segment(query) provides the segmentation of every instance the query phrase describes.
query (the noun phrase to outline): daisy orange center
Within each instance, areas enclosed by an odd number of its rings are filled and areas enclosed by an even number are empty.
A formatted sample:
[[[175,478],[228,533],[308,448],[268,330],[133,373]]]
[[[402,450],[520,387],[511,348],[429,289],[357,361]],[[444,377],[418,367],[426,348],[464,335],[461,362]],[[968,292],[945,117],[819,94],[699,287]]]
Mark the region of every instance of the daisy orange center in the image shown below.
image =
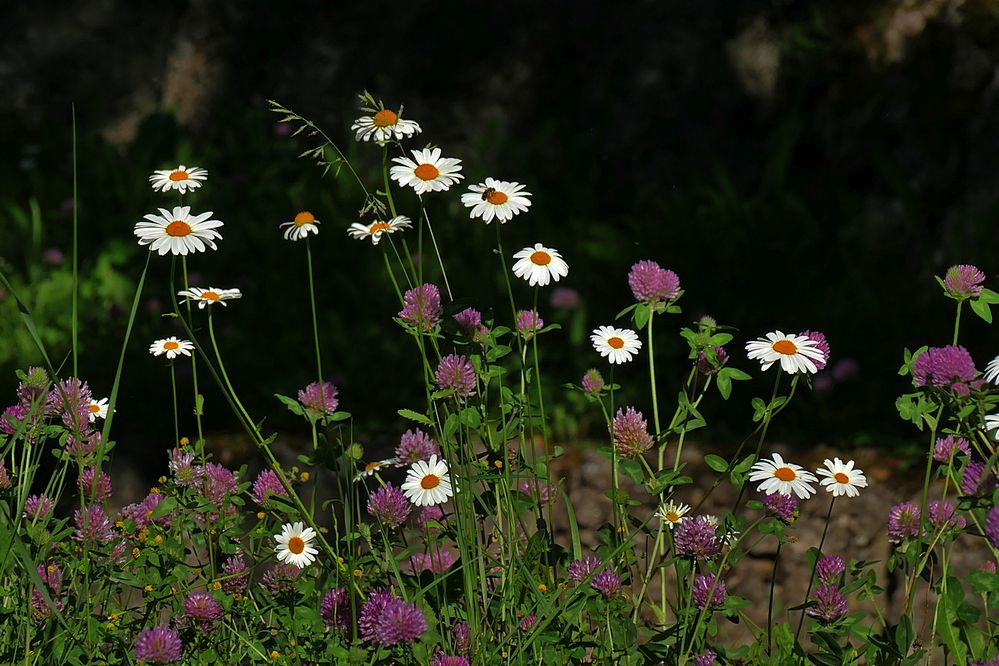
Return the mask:
[[[164,343],[163,348],[167,350],[175,350],[180,347],[179,343],[175,341],[168,341]]]
[[[624,340],[619,337],[615,336],[607,339],[607,344],[611,347],[615,349],[619,349],[623,348],[624,344]]]
[[[486,200],[491,204],[496,205],[501,205],[505,203],[508,199],[508,195],[500,191],[493,190],[487,192],[486,196]]]
[[[101,408],[98,404],[94,403],[93,403],[89,405],[89,411],[92,413],[96,413],[100,412]]]
[[[293,536],[288,539],[287,547],[290,552],[294,554],[300,554],[304,551],[305,547],[304,541],[301,537],[297,536]]]
[[[797,348],[794,343],[789,340],[784,339],[778,341],[772,345],[772,349],[780,354],[791,355],[797,353]]]
[[[430,490],[436,488],[440,483],[440,478],[433,474],[426,474],[421,480],[421,487],[426,490]]]
[[[833,477],[836,481],[841,484],[847,484],[850,480],[847,474],[842,472],[838,472],[833,475]]]
[[[180,170],[175,170],[169,175],[169,179],[175,182],[179,181],[183,181],[189,179],[189,175],[186,171]]]
[[[381,465],[381,463],[377,461],[373,462],[369,462],[364,468],[366,472],[371,472],[378,469]]]
[[[390,230],[390,225],[385,222],[379,222],[372,224],[369,230],[369,234],[374,234],[380,232]]]
[[[544,251],[536,251],[530,255],[530,261],[536,265],[543,266],[547,265],[553,260],[550,254]]]
[[[186,222],[182,220],[174,220],[166,226],[165,230],[168,235],[174,237],[182,237],[190,234],[192,230],[190,225]]]
[[[427,181],[436,179],[440,173],[438,169],[434,165],[425,163],[417,166],[413,173],[422,180]]]
[[[792,481],[796,479],[796,473],[791,469],[787,467],[783,467],[775,470],[774,476],[781,481],[786,482]]]
[[[211,291],[203,291],[200,297],[202,300],[216,301],[220,300],[221,296],[217,292]]]
[[[310,213],[312,212],[305,211],[297,213],[294,219],[294,222],[297,227],[300,227],[306,224],[310,224],[315,221],[315,217]]]
[[[672,522],[677,522],[680,518],[677,512],[671,511],[666,514],[667,521]]]
[[[372,119],[375,126],[380,127],[384,127],[396,125],[398,120],[398,115],[394,112],[387,109],[383,109],[375,114]]]

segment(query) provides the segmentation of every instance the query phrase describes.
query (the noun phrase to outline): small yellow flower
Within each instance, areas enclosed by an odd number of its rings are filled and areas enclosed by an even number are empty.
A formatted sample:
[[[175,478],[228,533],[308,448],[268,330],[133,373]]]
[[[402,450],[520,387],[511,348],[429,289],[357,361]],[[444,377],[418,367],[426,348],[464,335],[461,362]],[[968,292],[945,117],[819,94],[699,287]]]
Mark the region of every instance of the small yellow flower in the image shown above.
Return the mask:
[[[56,569],[55,565],[51,564],[47,566],[47,572],[50,574],[54,574],[56,570]]]
[[[111,613],[108,617],[108,619],[113,621],[118,619],[120,617],[120,613]]]
[[[138,534],[138,539],[140,542],[144,542],[147,540],[148,536],[148,531],[144,529]]]
[[[106,626],[107,630],[111,630],[115,629],[116,625],[113,623],[109,622]]]
[[[359,578],[363,575],[360,569],[356,569],[352,572],[355,578]]]
[[[289,643],[290,647],[296,647],[297,645],[296,641],[292,640]]]
[[[160,491],[158,487],[151,487],[150,489],[150,493],[153,494],[159,494]]]
[[[276,660],[280,658],[280,654],[276,651],[271,651],[270,656],[271,660]]]
[[[121,528],[125,527],[124,526],[124,522],[120,520],[117,520],[115,523],[116,527]]]
[[[160,545],[162,544],[164,540],[162,536],[161,535],[157,535],[153,540],[155,545]]]
[[[506,659],[508,656],[508,654],[506,650],[502,650],[504,651],[501,651],[501,658]]]
[[[292,473],[297,475],[299,473],[299,469],[297,466],[293,466],[291,469]]]
[[[258,520],[262,520],[266,517],[266,513],[262,511],[261,511],[256,514],[256,516]]]
[[[190,444],[190,442],[189,438],[185,436],[180,438],[179,442],[181,446],[186,446]]]
[[[171,593],[173,594],[177,594],[177,591],[176,586],[171,585]]]
[[[494,466],[498,469],[502,469],[504,464],[502,460],[497,460],[494,462]]]
[[[343,557],[341,556],[337,556],[337,560],[338,564],[344,564],[345,561]]]
[[[153,589],[152,585],[148,584],[143,588],[146,593],[150,593],[154,590]]]
[[[538,585],[538,590],[544,592],[546,592],[548,588],[546,584],[542,583]]]
[[[133,558],[137,558],[140,556],[141,550],[137,547],[133,547],[132,552]]]
[[[306,472],[302,472],[300,477],[302,481],[303,482],[308,482],[311,476],[309,472],[305,471]]]
[[[217,580],[212,582],[212,589],[217,590],[221,589],[221,582]]]

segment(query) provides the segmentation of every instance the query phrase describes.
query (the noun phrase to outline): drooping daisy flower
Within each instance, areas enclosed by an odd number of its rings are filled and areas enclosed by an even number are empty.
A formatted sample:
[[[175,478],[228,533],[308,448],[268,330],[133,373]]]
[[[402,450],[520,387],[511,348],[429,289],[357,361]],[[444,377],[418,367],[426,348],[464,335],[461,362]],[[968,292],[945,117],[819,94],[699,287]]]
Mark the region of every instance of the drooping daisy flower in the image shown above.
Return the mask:
[[[984,379],[990,383],[999,385],[999,356],[997,356],[986,365],[984,372]]]
[[[353,479],[356,482],[370,477],[386,468],[394,466],[398,463],[395,458],[390,458],[388,459],[378,460],[367,463],[364,467]]]
[[[465,206],[471,208],[470,217],[474,218],[481,217],[486,224],[490,223],[494,217],[502,223],[509,221],[516,215],[527,210],[531,204],[530,197],[531,193],[524,191],[524,186],[516,182],[502,181],[491,178],[486,178],[484,183],[469,186],[470,192],[462,195],[461,200]]]
[[[412,226],[411,220],[407,216],[399,215],[387,221],[378,220],[368,225],[357,223],[353,223],[348,230],[347,234],[354,238],[360,240],[370,238],[373,245],[378,245],[383,234],[391,234],[398,230],[409,228]]]
[[[672,500],[661,505],[655,515],[671,530],[678,524],[682,522],[686,513],[690,512],[691,506],[681,503],[677,503]]]
[[[156,170],[149,178],[154,191],[166,192],[172,190],[176,190],[183,194],[190,190],[198,189],[207,178],[208,171],[202,168],[179,165],[176,169]]]
[[[390,168],[390,176],[402,186],[411,186],[418,195],[434,191],[446,191],[464,177],[461,173],[461,160],[454,158],[441,158],[441,148],[428,149],[411,151],[413,158],[397,157],[392,160],[398,165]]]
[[[867,480],[862,470],[854,468],[854,461],[851,460],[845,463],[837,457],[832,460],[824,459],[824,467],[817,468],[816,473],[824,478],[819,483],[835,497],[845,495],[849,497],[857,497],[860,493],[859,488],[867,488]]]
[[[807,499],[816,492],[809,482],[817,482],[816,476],[799,466],[792,463],[785,463],[779,454],[774,453],[771,460],[761,460],[752,465],[749,482],[763,481],[756,489],[769,495],[775,493],[786,495],[795,494],[801,499]]]
[[[213,250],[218,248],[213,240],[223,238],[216,229],[223,226],[223,222],[211,219],[212,211],[192,216],[190,206],[178,206],[169,211],[160,207],[159,214],[146,214],[144,220],[137,223],[133,232],[139,239],[139,246],[150,245],[150,250],[155,251],[162,256],[169,252],[175,255],[186,255],[190,253],[202,252],[209,248]]]
[[[413,464],[408,471],[406,480],[401,487],[411,502],[417,506],[435,505],[444,503],[453,493],[447,462],[433,455],[429,461],[418,461]]]
[[[293,221],[280,224],[278,228],[284,228],[284,240],[297,241],[307,237],[310,233],[318,236],[320,222],[316,220],[313,214],[308,211],[301,211],[295,215]]]
[[[383,108],[371,115],[366,115],[356,119],[351,128],[357,141],[371,141],[382,143],[395,139],[399,140],[414,136],[422,131],[420,126],[417,122],[401,118],[402,110],[398,112]]]
[[[175,337],[171,337],[154,341],[150,346],[149,350],[152,355],[157,356],[166,354],[167,358],[172,360],[179,355],[191,356],[194,349],[193,342],[186,340],[181,340]]]
[[[281,533],[273,536],[276,542],[275,550],[279,561],[297,566],[301,569],[315,561],[318,550],[311,545],[316,535],[312,528],[304,528],[303,522],[294,522],[296,523],[283,525]]]
[[[767,370],[775,363],[779,361],[782,369],[787,373],[792,374],[801,372],[816,373],[818,369],[815,361],[825,361],[824,355],[813,339],[802,335],[785,335],[780,330],[765,334],[766,338],[760,338],[746,344],[748,359],[756,359],[760,361],[762,370]]]
[[[629,362],[642,346],[642,343],[635,332],[629,329],[622,329],[610,326],[600,326],[592,332],[590,338],[595,350],[599,352],[602,357],[606,357],[611,364],[618,364]]]
[[[550,281],[557,282],[568,274],[569,267],[555,248],[548,248],[537,242],[533,247],[524,248],[513,255],[513,259],[517,259],[512,268],[515,275],[528,281],[530,286],[547,286]]]
[[[102,398],[102,399],[90,402],[87,408],[89,412],[89,422],[95,422],[98,417],[103,419],[107,417],[108,409],[108,398]]]
[[[185,297],[185,302],[197,302],[199,309],[203,309],[208,306],[218,303],[226,307],[225,301],[232,300],[241,299],[242,295],[239,289],[235,288],[231,289],[222,289],[214,287],[210,287],[207,289],[195,287],[185,290],[178,291],[178,296]]]

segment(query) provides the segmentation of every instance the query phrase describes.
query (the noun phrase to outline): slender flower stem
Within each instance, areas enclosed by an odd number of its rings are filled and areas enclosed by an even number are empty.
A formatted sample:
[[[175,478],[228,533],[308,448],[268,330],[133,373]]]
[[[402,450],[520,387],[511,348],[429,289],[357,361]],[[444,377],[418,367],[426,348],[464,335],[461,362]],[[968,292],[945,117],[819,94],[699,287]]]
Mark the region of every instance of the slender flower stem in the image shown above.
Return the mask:
[[[443,279],[448,295],[449,300],[453,301],[453,297],[451,289],[444,264],[428,214],[422,204],[422,196],[421,198],[421,212],[422,216],[426,221],[432,244],[441,269]]]
[[[653,411],[653,418],[656,440],[659,443],[661,432],[656,382],[654,350],[653,324],[656,312],[650,311],[647,326],[648,353],[651,396]],[[662,471],[663,452],[666,446],[665,442],[660,444],[659,467],[659,471]]]
[[[317,378],[320,386],[321,396],[325,405],[325,398],[322,394],[324,377],[322,367],[322,363],[318,330],[318,324],[312,255],[310,238],[306,235],[306,248],[311,310],[317,369]]]
[[[952,345],[957,345],[959,337],[960,326],[963,302],[962,300],[957,301],[955,320],[953,336]]]
[[[178,406],[176,380],[175,366],[174,361],[170,360],[170,370],[172,394],[173,415],[175,430],[174,446],[177,446],[179,442],[179,427]]]
[[[767,623],[767,653],[768,657],[772,655],[772,623],[774,599],[774,593],[780,555],[784,539],[778,538],[778,544],[773,566],[770,585],[768,606]]]
[[[194,411],[196,419],[198,438],[197,449],[201,451],[203,456],[204,438],[202,424],[203,399],[199,392],[197,366],[197,357],[191,356],[192,368],[192,377],[194,393],[195,405]],[[186,256],[182,255],[181,261],[184,290],[187,291],[190,289],[186,260]],[[189,297],[186,301],[187,317],[193,328],[193,319],[191,303]],[[173,282],[171,279],[171,288],[173,291]]]
[[[822,550],[827,533],[833,508],[835,501],[835,496],[831,496],[829,506],[827,513],[815,560],[812,565],[808,584],[803,602],[803,605],[807,603],[811,591],[814,583],[814,576],[818,561],[822,554]],[[800,614],[795,636],[795,643],[799,639],[803,623],[805,612],[803,607]]]
[[[79,290],[78,267],[78,189],[76,123],[75,103],[71,103],[72,129],[72,168],[73,190],[72,225],[72,304],[71,331],[73,376],[78,378],[78,308]]]

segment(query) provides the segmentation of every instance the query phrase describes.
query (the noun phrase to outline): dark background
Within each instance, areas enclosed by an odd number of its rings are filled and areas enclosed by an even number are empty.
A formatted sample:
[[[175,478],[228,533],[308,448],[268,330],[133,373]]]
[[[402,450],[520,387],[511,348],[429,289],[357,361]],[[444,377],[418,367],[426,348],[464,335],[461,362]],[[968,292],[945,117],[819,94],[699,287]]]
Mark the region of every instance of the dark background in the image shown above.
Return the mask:
[[[53,356],[61,360],[68,349],[71,209],[71,103],[75,103],[78,141],[81,290],[81,372],[100,397],[109,394],[132,292],[147,252],[135,245],[131,230],[142,215],[174,200],[152,192],[146,178],[155,169],[186,163],[208,168],[211,178],[190,202],[225,222],[220,250],[190,260],[195,284],[242,288],[244,300],[216,314],[227,364],[252,413],[274,427],[298,431],[272,393],[291,394],[314,377],[304,246],[282,241],[277,225],[308,208],[323,222],[315,249],[325,365],[341,390],[341,406],[357,416],[353,436],[367,445],[392,443],[403,426],[395,410],[422,405],[415,344],[390,320],[399,308],[382,268],[381,250],[345,236],[363,198],[348,177],[334,178],[296,155],[315,144],[277,125],[265,102],[273,98],[320,124],[347,153],[371,189],[378,187],[379,150],[355,143],[348,130],[364,88],[421,123],[424,131],[409,147],[434,143],[463,160],[466,179],[456,191],[430,197],[429,209],[460,306],[471,304],[509,320],[491,227],[469,220],[458,193],[486,176],[521,181],[535,196],[531,211],[502,228],[507,254],[539,241],[560,249],[572,268],[565,284],[581,295],[579,310],[557,311],[542,292],[541,315],[566,327],[543,340],[542,356],[560,440],[599,435],[558,386],[601,364],[585,335],[632,301],[625,277],[632,262],[649,257],[678,272],[685,290],[682,315],[659,320],[658,368],[667,400],[685,375],[685,348],[674,332],[705,312],[739,329],[730,350],[735,365],[761,375],[742,353],[744,342],[771,330],[821,329],[830,339],[834,364],[788,414],[776,436],[798,444],[875,445],[900,454],[914,446],[916,432],[899,421],[892,403],[908,384],[896,375],[904,348],[949,343],[954,308],[933,280],[955,262],[980,265],[995,289],[999,176],[999,9],[989,1],[839,2],[718,1],[395,3],[89,1],[7,5],[0,28],[0,265],[32,309]],[[153,257],[122,384],[115,438],[134,450],[168,446],[171,430],[168,370],[145,352],[150,340],[178,332],[161,315],[168,301],[169,259]],[[770,375],[738,387],[728,408],[715,396],[705,403],[710,436],[730,445],[745,433],[751,395],[770,394]],[[14,369],[38,361],[7,294],[0,303],[0,385],[13,403]],[[962,338],[981,367],[998,352],[987,326],[968,312]],[[629,399],[648,414],[644,358],[617,373]],[[219,434],[236,428],[219,394],[207,387],[208,427]],[[398,205],[415,218],[416,197],[402,191]],[[517,282],[518,306],[529,307],[532,291]]]

